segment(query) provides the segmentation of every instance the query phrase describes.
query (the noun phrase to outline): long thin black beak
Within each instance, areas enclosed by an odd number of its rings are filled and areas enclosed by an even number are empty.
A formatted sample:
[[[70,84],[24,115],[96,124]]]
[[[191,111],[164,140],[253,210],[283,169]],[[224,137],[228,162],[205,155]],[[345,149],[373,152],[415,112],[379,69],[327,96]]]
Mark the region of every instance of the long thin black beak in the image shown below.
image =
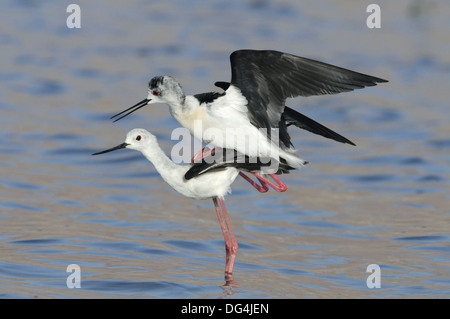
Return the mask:
[[[144,106],[148,104],[149,101],[151,101],[151,99],[145,99],[141,101],[127,109],[111,117],[111,119],[112,119],[126,112],[129,112],[120,117],[113,121],[115,122],[127,116],[136,111]]]
[[[123,143],[115,147],[99,152],[92,154],[93,155],[97,155],[106,153],[117,150],[125,148],[130,144],[127,143]]]

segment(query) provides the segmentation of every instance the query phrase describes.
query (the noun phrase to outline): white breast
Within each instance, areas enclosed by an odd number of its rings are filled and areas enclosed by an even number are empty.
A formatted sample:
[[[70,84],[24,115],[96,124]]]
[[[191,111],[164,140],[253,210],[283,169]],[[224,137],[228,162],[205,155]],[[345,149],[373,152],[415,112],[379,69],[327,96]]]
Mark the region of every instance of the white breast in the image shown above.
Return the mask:
[[[183,174],[176,174],[178,178],[164,178],[168,184],[181,194],[187,197],[197,199],[207,199],[216,197],[223,198],[227,193],[231,193],[231,186],[238,174],[238,170],[230,167],[223,170],[207,173],[188,180],[184,180],[184,174],[189,168],[189,166],[183,166],[184,170]]]
[[[185,103],[184,107],[177,112],[172,112],[172,114],[182,126],[188,129],[193,136],[202,141],[213,146],[237,150],[241,153],[246,154],[252,157],[264,157],[279,158],[280,156],[286,159],[291,166],[296,167],[302,166],[304,161],[298,157],[289,150],[283,150],[279,148],[279,142],[277,138],[272,141],[267,140],[265,129],[260,129],[252,125],[248,117],[247,101],[238,88],[231,85],[224,96],[218,98],[209,104],[204,104],[200,105],[198,101],[195,97],[191,96],[186,97]]]

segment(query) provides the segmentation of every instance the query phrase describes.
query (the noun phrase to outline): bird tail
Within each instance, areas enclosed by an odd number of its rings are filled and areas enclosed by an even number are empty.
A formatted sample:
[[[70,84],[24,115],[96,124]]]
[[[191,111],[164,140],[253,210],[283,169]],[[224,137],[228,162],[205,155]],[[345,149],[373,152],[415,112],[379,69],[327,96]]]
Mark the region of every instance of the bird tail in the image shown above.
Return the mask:
[[[349,144],[355,146],[353,142],[343,136],[319,123],[304,115],[286,106],[284,110],[283,117],[285,121],[287,126],[294,125],[300,128],[308,131],[339,142]]]
[[[295,154],[292,150],[288,149],[282,150],[284,149],[280,149],[280,155],[279,153],[280,161],[281,163],[285,163],[294,169],[297,169],[302,167],[309,163],[309,162],[301,158]]]
[[[262,139],[265,138],[268,143],[261,143],[258,145],[262,148],[258,150],[265,158],[275,159],[270,166],[261,168],[261,172],[264,174],[275,174],[286,173],[292,169],[297,169],[302,167],[309,162],[304,160],[295,154],[294,150],[284,145],[280,141],[282,137],[280,135],[281,131],[275,128],[268,130],[260,129]],[[282,167],[290,167],[287,170]]]

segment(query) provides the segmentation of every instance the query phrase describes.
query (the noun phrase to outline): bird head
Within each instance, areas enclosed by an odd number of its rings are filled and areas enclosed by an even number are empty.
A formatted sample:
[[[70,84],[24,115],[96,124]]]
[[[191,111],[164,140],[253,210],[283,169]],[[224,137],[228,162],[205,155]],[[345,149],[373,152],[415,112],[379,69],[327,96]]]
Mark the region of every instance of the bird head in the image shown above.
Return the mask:
[[[148,94],[147,98],[141,101],[127,109],[113,116],[112,118],[122,115],[113,122],[115,122],[125,117],[143,107],[149,104],[160,103],[166,103],[170,105],[179,105],[183,104],[185,99],[185,95],[180,85],[173,77],[169,76],[156,76],[149,81],[148,86]],[[126,113],[123,115],[121,114]]]
[[[92,154],[93,155],[97,155],[106,153],[117,150],[126,148],[142,152],[145,148],[150,148],[157,144],[157,140],[155,136],[146,130],[138,128],[132,130],[128,132],[124,143],[122,143],[112,148],[99,152]]]

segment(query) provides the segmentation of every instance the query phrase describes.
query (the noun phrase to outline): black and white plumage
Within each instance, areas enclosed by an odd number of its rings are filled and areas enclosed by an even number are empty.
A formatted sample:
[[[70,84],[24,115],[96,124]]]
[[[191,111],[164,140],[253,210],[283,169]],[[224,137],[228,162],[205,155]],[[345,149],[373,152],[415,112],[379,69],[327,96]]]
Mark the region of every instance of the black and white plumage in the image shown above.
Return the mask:
[[[287,106],[285,106],[279,122],[280,141],[287,147],[292,146],[290,135],[288,134],[287,129],[290,125],[294,125],[300,128],[308,131],[315,134],[343,143],[347,143],[356,146],[353,142],[341,135],[326,127],[303,114],[298,112],[291,108]],[[216,82],[215,86],[222,88],[225,92],[231,84],[227,82]]]
[[[92,154],[98,155],[121,149],[130,149],[139,151],[153,164],[160,175],[172,188],[182,195],[195,199],[222,198],[227,194],[231,192],[231,185],[239,173],[239,169],[231,166],[221,165],[220,161],[210,161],[207,157],[199,163],[191,165],[180,165],[176,164],[170,160],[160,147],[155,136],[144,129],[133,129],[128,133],[124,142],[112,148]],[[185,178],[191,169],[203,173],[209,170],[210,174],[203,174],[195,179]]]
[[[367,75],[321,62],[276,51],[239,50],[232,53],[230,57],[232,73],[231,82],[217,82],[216,85],[224,89],[224,93],[205,93],[186,97],[179,83],[169,76],[156,76],[149,82],[148,97],[135,105],[112,117],[122,115],[118,120],[151,103],[167,103],[174,118],[197,138],[214,146],[236,150],[251,157],[268,157],[277,156],[276,160],[284,161],[293,168],[298,168],[304,165],[305,161],[298,157],[291,148],[291,141],[287,128],[289,124],[344,143],[353,144],[353,142],[298,112],[285,106],[286,99],[292,97],[340,93],[375,85],[387,81],[373,76]],[[206,135],[208,129],[214,129],[224,137],[232,129],[241,132],[228,139]],[[276,146],[267,137],[274,137],[274,132],[279,141]],[[249,146],[243,141],[244,137],[256,142]],[[195,123],[201,123],[201,130],[194,130]]]
[[[128,133],[124,142],[116,146],[106,150],[91,155],[98,155],[122,149],[131,149],[141,152],[154,166],[163,179],[175,190],[179,193],[187,197],[195,199],[207,199],[212,198],[214,203],[225,241],[226,251],[226,259],[225,272],[228,277],[232,274],[234,263],[238,249],[238,245],[230,224],[224,201],[224,196],[231,191],[231,186],[240,171],[259,171],[261,167],[267,165],[259,159],[253,160],[231,149],[232,156],[225,156],[231,150],[223,150],[215,152],[211,152],[200,161],[191,165],[180,165],[176,164],[170,160],[160,147],[155,136],[143,129],[133,129]],[[284,164],[284,169],[291,169]]]
[[[333,94],[349,91],[375,85],[386,80],[363,74],[321,62],[276,51],[239,50],[232,53],[230,57],[232,70],[231,84],[239,88],[248,101],[249,109],[249,118],[254,125],[260,127],[277,127],[284,110],[286,99],[301,96],[305,97],[314,95]]]
[[[206,152],[207,155],[201,158],[201,160],[193,160],[191,164],[191,168],[185,173],[184,177],[187,181],[206,173],[209,173],[226,169],[231,168],[237,169],[238,171],[253,172],[259,172],[262,168],[270,166],[270,158],[251,158],[232,149],[226,149],[216,148]],[[286,173],[294,168],[290,166],[284,161],[279,163],[277,173]],[[206,153],[204,153],[202,149],[203,156]]]
[[[144,129],[137,128],[132,130],[128,133],[124,142],[112,148],[92,154],[98,155],[121,149],[130,149],[139,151],[153,164],[160,175],[172,188],[182,195],[195,199],[223,198],[226,194],[231,192],[231,186],[240,171],[255,172],[260,171],[262,167],[269,165],[268,159],[256,158],[250,158],[233,150],[221,149],[213,150],[198,161],[194,162],[189,165],[182,165],[176,164],[170,160],[160,147],[155,136]],[[282,163],[279,168],[286,171],[293,169],[286,164]]]

